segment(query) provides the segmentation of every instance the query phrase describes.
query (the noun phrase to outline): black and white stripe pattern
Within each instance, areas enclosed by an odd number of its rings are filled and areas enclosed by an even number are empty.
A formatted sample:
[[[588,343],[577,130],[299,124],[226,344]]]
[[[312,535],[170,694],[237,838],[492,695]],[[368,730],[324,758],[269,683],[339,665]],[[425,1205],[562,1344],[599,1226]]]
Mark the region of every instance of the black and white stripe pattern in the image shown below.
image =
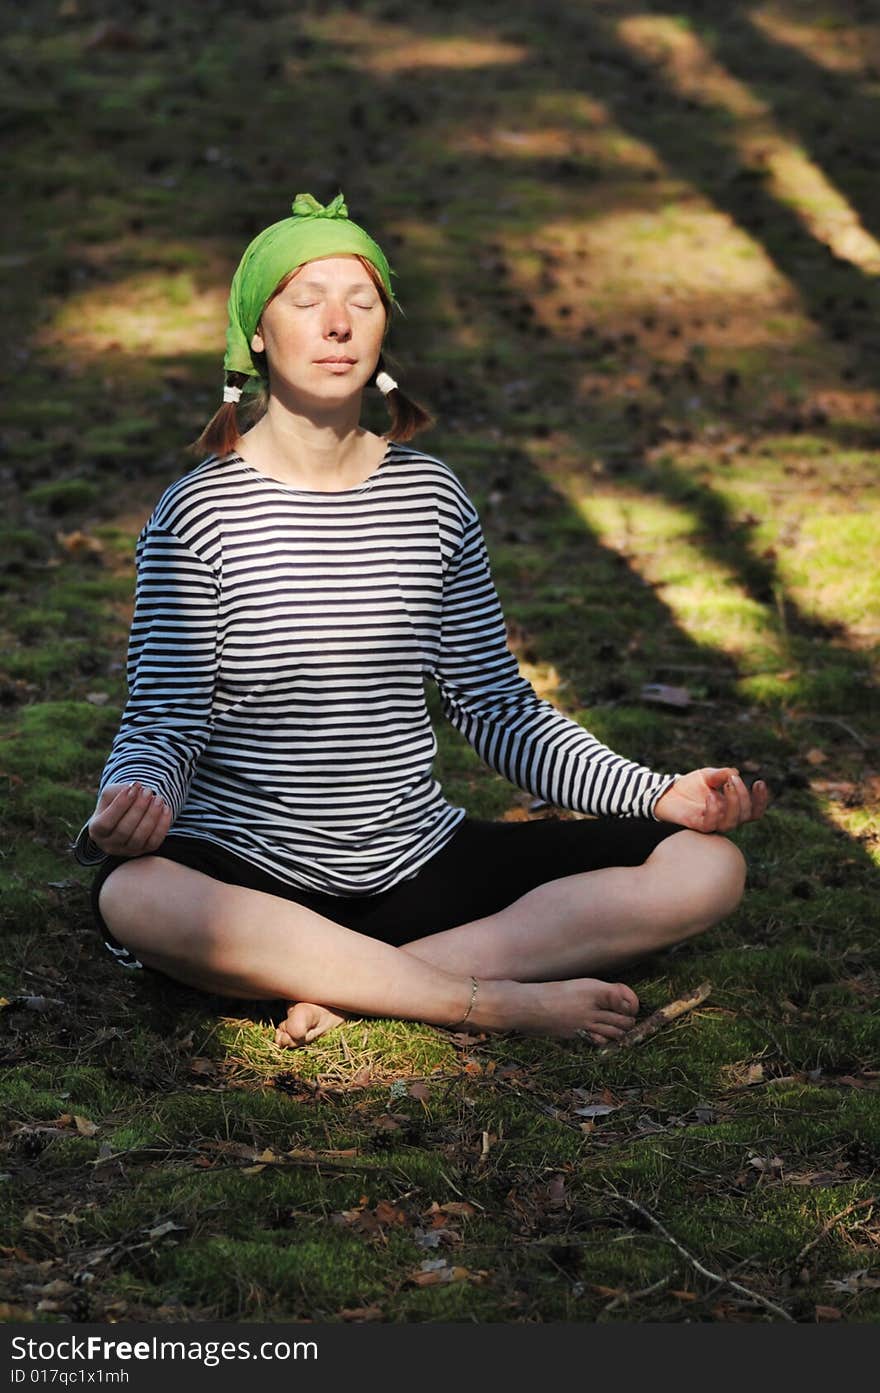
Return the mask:
[[[588,813],[651,817],[655,801],[673,781],[616,755],[534,692],[510,652],[476,511],[455,475],[443,463],[409,446],[393,444],[366,485],[334,494],[294,489],[260,474],[236,455],[209,459],[167,488],[138,538],[136,603],[128,656],[129,699],[99,786],[140,780],[172,805],[174,832],[214,841],[294,886],[339,895],[380,893],[415,872],[450,839],[465,811],[448,803],[430,771],[436,743],[426,707],[424,679],[436,680],[446,715],[491,767],[550,804]],[[85,826],[72,847],[81,864],[96,864],[104,858]]]

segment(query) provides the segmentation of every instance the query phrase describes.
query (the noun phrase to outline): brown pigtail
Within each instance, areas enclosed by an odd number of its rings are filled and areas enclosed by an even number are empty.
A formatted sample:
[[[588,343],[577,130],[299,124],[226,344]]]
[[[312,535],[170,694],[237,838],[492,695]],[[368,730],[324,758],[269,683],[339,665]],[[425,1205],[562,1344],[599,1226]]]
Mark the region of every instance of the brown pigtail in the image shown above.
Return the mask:
[[[400,443],[407,443],[417,432],[434,424],[434,419],[419,403],[415,402],[403,393],[396,383],[389,391],[383,392],[391,419],[391,426],[387,434],[390,440]],[[373,380],[375,385],[375,376],[387,372],[383,355],[380,354]]]
[[[242,433],[245,422],[242,418],[246,415],[248,419],[247,424],[253,424],[254,415],[262,414],[265,405],[260,396],[250,399],[245,408],[233,401],[224,402],[209,421],[200,435],[189,447],[193,452],[221,457],[233,452]],[[242,389],[249,380],[248,374],[239,372],[227,372],[225,382],[227,387]]]

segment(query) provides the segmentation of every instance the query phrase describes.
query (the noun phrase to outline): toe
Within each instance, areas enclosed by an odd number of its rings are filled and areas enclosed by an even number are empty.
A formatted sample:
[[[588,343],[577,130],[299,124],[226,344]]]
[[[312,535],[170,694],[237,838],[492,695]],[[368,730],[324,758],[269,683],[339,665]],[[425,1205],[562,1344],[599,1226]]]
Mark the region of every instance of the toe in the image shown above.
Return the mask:
[[[597,1022],[591,1029],[591,1035],[598,1038],[602,1044],[619,1040],[623,1038],[625,1032],[619,1028],[612,1025]]]
[[[635,1023],[633,1017],[627,1014],[623,1015],[613,1011],[598,1011],[593,1018],[595,1024],[612,1026],[623,1032],[629,1031]]]
[[[635,1016],[639,1008],[639,1000],[635,993],[626,984],[618,983],[614,986],[613,1000],[608,1003],[611,1009],[625,1014],[629,1016]]]

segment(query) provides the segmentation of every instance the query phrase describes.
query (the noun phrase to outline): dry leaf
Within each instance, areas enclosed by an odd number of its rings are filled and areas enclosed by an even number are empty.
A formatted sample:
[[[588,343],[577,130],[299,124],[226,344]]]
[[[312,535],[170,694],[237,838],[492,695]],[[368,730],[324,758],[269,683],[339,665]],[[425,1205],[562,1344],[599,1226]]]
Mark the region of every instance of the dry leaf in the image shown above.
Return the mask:
[[[406,1216],[403,1210],[388,1201],[380,1200],[375,1207],[373,1212],[378,1223],[383,1226],[404,1225],[406,1221]]]
[[[377,1306],[367,1306],[369,1307],[343,1308],[338,1314],[341,1319],[345,1321],[366,1321],[381,1320],[383,1317],[383,1311]]]
[[[416,1082],[410,1086],[408,1091],[409,1096],[414,1098],[421,1102],[425,1103],[430,1095],[430,1091],[425,1083],[421,1082]]]
[[[168,1220],[151,1229],[144,1229],[149,1239],[159,1239],[174,1231],[184,1231],[184,1226],[179,1225],[173,1221]]]
[[[215,1061],[208,1057],[194,1057],[190,1062],[190,1071],[197,1074],[209,1076],[217,1073],[217,1067]]]
[[[62,1297],[67,1295],[75,1289],[72,1283],[63,1279],[54,1279],[43,1286],[34,1288],[30,1287],[26,1289],[38,1291],[44,1297]]]
[[[54,1226],[53,1216],[45,1212],[38,1209],[30,1209],[25,1215],[22,1221],[22,1227],[28,1230],[39,1232],[46,1226]]]
[[[679,708],[685,708],[690,705],[691,699],[688,689],[656,683],[642,685],[641,694],[642,700],[663,705]]]
[[[808,763],[814,766],[820,765],[827,761],[828,756],[823,750],[814,747],[807,751],[805,758]]]
[[[94,1136],[99,1130],[97,1125],[85,1117],[78,1115],[74,1115],[73,1120],[79,1134],[88,1137]]]
[[[95,537],[80,530],[76,530],[66,534],[60,531],[55,533],[55,540],[62,549],[72,556],[90,556],[99,557],[103,555],[104,549],[103,544]]]
[[[550,1208],[557,1208],[564,1207],[566,1203],[565,1178],[561,1175],[555,1175],[551,1180],[548,1189],[549,1198],[548,1203]]]
[[[842,1313],[837,1307],[822,1305],[816,1305],[814,1309],[815,1311],[815,1318],[817,1322],[827,1322],[842,1320]]]

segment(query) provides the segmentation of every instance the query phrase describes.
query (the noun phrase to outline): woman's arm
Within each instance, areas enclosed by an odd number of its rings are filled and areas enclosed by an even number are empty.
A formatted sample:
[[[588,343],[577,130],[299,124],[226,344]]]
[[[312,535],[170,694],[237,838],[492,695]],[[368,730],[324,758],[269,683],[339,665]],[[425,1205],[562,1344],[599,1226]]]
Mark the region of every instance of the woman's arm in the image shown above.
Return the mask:
[[[107,804],[103,791],[138,782],[161,798],[171,814],[165,830],[171,825],[183,806],[195,764],[210,737],[217,658],[219,585],[212,568],[173,532],[148,524],[138,540],[136,601],[129,642],[127,669],[129,697],[100,782],[97,810],[81,830],[71,848],[79,864],[96,865],[108,854],[89,836],[92,821]]]
[[[433,673],[440,689],[444,712],[487,764],[523,789],[557,806],[590,814],[652,817],[656,803],[674,783],[677,776],[660,774],[617,755],[578,724],[538,697],[531,685],[520,675],[515,657],[508,648],[502,612],[493,583],[478,518],[471,509],[460,548],[450,562],[444,581],[440,654]]]

